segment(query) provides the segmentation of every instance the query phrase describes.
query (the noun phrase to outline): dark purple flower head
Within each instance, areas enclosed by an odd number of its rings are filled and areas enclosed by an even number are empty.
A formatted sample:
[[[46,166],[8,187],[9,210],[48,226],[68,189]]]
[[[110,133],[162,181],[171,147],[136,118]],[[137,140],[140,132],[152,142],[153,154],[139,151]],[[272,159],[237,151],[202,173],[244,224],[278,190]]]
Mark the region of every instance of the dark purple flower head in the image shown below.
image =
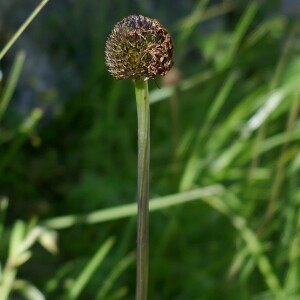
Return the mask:
[[[158,75],[165,75],[171,68],[173,64],[172,58],[173,54],[173,45],[171,36],[168,32],[156,19],[152,19],[139,15],[131,15],[118,22],[106,42],[105,59],[109,72],[117,79],[147,80],[153,78]]]

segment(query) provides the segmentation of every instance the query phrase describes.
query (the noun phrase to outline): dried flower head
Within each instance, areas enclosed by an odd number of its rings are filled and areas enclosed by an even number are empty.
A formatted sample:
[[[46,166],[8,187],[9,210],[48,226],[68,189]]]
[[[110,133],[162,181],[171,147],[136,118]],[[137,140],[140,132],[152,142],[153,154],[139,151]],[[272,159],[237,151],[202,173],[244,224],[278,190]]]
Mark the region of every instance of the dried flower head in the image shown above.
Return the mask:
[[[165,75],[171,69],[172,65],[173,46],[171,37],[167,30],[155,19],[151,19],[140,15],[131,15],[118,22],[106,42],[105,59],[107,65],[110,73],[117,79],[122,79],[145,80],[153,78],[157,75]]]

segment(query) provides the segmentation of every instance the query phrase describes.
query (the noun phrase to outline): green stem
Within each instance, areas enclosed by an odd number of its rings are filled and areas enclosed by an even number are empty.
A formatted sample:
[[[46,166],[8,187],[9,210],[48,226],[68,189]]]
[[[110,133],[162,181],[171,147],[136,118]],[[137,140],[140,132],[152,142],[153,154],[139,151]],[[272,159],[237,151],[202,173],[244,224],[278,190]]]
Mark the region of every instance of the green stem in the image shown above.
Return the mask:
[[[136,295],[136,300],[146,300],[148,292],[148,272],[149,250],[149,165],[150,143],[150,112],[148,90],[148,81],[135,81],[135,87],[137,108],[138,126],[138,182],[137,186],[138,190],[138,213],[137,236],[137,272]]]

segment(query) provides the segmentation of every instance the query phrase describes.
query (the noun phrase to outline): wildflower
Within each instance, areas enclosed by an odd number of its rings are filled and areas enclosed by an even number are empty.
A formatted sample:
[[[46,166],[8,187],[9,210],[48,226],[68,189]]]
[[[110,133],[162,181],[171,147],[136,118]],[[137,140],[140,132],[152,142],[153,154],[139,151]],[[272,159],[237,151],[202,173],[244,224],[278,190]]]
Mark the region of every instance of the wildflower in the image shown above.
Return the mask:
[[[132,79],[135,81],[151,79],[158,75],[164,76],[171,68],[173,64],[172,58],[173,52],[173,46],[172,39],[169,33],[156,19],[152,19],[139,15],[130,15],[117,23],[107,40],[105,52],[105,60],[111,75],[117,79]]]

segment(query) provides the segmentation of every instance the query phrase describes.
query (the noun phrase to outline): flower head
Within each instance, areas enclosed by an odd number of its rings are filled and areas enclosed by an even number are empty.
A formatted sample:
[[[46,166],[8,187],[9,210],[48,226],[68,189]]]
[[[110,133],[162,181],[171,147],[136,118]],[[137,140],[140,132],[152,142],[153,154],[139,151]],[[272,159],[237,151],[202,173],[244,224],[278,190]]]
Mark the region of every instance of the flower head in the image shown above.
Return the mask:
[[[153,78],[158,75],[165,75],[171,68],[173,64],[172,60],[173,50],[172,38],[169,33],[156,19],[152,19],[139,15],[130,15],[117,23],[107,40],[105,52],[105,60],[110,73],[117,79],[122,79],[145,80]]]

